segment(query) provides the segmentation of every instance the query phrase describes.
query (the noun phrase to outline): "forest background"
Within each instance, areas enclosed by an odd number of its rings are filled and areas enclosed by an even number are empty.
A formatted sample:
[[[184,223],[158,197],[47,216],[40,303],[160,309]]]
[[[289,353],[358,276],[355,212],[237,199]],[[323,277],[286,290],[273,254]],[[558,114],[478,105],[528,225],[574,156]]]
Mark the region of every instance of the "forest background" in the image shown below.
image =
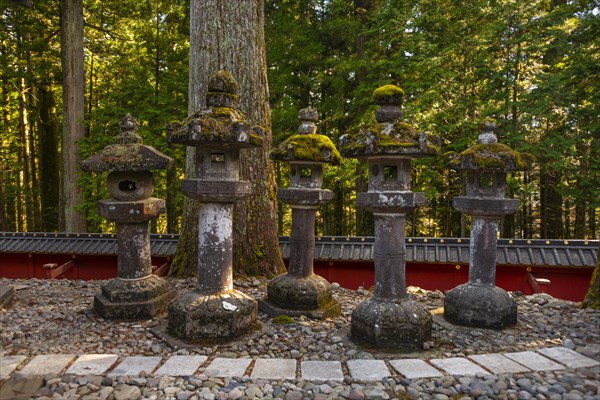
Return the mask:
[[[463,150],[476,142],[478,121],[491,116],[498,122],[498,139],[517,150],[532,153],[538,161],[531,171],[510,176],[507,195],[520,200],[519,211],[501,223],[501,236],[531,238],[598,238],[600,231],[600,14],[598,2],[587,0],[473,0],[468,2],[447,0],[267,0],[265,6],[265,29],[273,138],[275,146],[297,129],[297,110],[309,106],[319,109],[319,132],[336,141],[341,134],[371,119],[374,108],[370,95],[377,86],[393,83],[405,89],[404,117],[420,130],[442,138],[443,152]],[[175,158],[175,169],[155,172],[155,196],[167,199],[167,212],[152,224],[153,232],[180,232],[183,198],[178,186],[184,175],[184,146],[168,146],[164,129],[166,122],[184,119],[187,113],[188,85],[189,4],[187,0],[84,0],[85,102],[85,138],[79,143],[83,159],[114,141],[120,119],[128,112],[138,119],[144,142]],[[0,231],[56,231],[64,229],[60,216],[62,85],[60,25],[60,4],[59,0],[0,2]],[[462,194],[462,175],[447,168],[444,156],[413,161],[413,190],[425,192],[428,204],[408,215],[407,234],[411,236],[468,236],[468,221],[451,206],[452,197]],[[368,213],[355,208],[355,193],[366,190],[366,170],[355,160],[345,159],[341,166],[326,166],[323,187],[334,191],[334,199],[320,210],[317,235],[371,235],[373,224]],[[82,174],[78,181],[85,200],[79,209],[90,232],[112,231],[114,227],[96,214],[96,201],[108,197],[104,175]],[[278,218],[279,234],[289,234],[290,210],[280,203]],[[287,165],[275,163],[278,185],[287,187]]]

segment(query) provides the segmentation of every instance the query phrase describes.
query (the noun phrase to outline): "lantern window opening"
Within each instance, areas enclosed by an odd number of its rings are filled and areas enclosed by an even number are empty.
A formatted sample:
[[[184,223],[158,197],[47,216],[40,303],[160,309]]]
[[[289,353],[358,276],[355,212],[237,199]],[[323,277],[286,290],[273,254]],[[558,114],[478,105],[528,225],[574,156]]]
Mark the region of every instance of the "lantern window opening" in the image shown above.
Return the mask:
[[[225,161],[225,154],[221,153],[212,153],[211,156],[211,163],[224,163]]]
[[[119,190],[126,192],[129,191],[134,191],[137,189],[136,184],[135,182],[129,180],[125,180],[118,183]]]
[[[300,168],[300,177],[303,178],[311,178],[312,176],[312,168],[308,167],[304,167]]]
[[[392,183],[397,182],[398,178],[398,167],[396,166],[384,166],[383,169],[385,183]]]
[[[493,177],[487,174],[482,174],[479,178],[479,187],[482,188],[490,188],[492,187],[494,182]]]

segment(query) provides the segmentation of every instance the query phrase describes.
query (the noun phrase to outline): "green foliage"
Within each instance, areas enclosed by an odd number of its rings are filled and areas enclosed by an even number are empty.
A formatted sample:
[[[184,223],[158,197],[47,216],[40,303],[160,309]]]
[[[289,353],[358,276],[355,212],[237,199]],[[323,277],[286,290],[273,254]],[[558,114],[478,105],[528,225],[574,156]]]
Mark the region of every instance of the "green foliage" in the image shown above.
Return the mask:
[[[178,188],[184,173],[185,150],[178,146],[167,146],[165,126],[168,121],[180,119],[187,114],[187,29],[187,2],[180,1],[170,2],[163,1],[121,2],[90,0],[84,4],[86,23],[86,101],[88,134],[82,146],[82,159],[97,152],[105,146],[114,142],[115,135],[119,132],[118,123],[126,113],[131,113],[140,123],[139,133],[146,145],[152,146],[175,160],[174,171],[155,172],[155,196],[167,199],[167,216],[162,216],[151,226],[154,231],[162,233],[179,231],[183,196]],[[88,219],[95,219],[95,203],[106,196],[103,190],[99,191],[106,183],[84,182],[86,199],[84,207],[90,211],[87,215]],[[96,229],[106,229],[104,225],[96,225]]]
[[[478,121],[488,118],[496,119],[499,141],[519,154],[531,153],[538,163],[526,173],[509,177],[509,194],[521,200],[514,226],[507,225],[505,236],[597,237],[600,232],[600,152],[598,106],[600,102],[600,58],[597,1],[548,2],[543,0],[486,2],[477,0],[468,5],[448,0],[378,0],[366,2],[297,0],[266,0],[266,46],[274,147],[282,143],[298,124],[297,111],[310,105],[319,111],[318,131],[335,144],[341,136],[373,123],[373,95],[401,86],[406,92],[404,117],[412,126],[396,126],[406,139],[399,144],[381,136],[379,146],[413,146],[421,131],[441,137],[441,151],[459,154],[477,143]],[[168,212],[151,226],[155,232],[179,232],[183,197],[178,185],[184,174],[184,147],[167,145],[164,126],[168,121],[183,120],[187,115],[189,8],[188,1],[85,0],[86,116],[87,137],[81,145],[82,160],[114,141],[120,119],[129,112],[139,121],[142,140],[176,160],[174,170],[155,172],[155,196],[167,199]],[[44,228],[48,211],[39,207],[40,152],[43,128],[37,89],[49,90],[56,101],[54,112],[60,133],[61,79],[58,1],[37,1],[29,8],[6,3],[0,9],[0,227],[9,230],[31,230]],[[462,218],[451,206],[451,197],[462,194],[461,174],[449,170],[442,156],[413,161],[413,190],[424,192],[429,203],[408,215],[408,234],[459,236]],[[334,191],[334,199],[319,211],[317,233],[341,235],[368,233],[372,222],[355,205],[356,191],[366,190],[366,171],[356,160],[342,159],[339,166],[325,166],[323,187]],[[86,174],[78,183],[85,191],[84,213],[92,230],[110,230],[114,228],[96,215],[96,201],[107,197],[104,175]],[[289,207],[281,204],[280,232],[289,231]],[[287,165],[277,161],[279,185],[287,186]]]
[[[544,229],[533,232],[533,225],[549,223],[545,217],[552,208],[567,220],[575,218],[572,204],[578,204],[589,224],[578,230],[580,237],[596,237],[600,226],[595,222],[600,199],[598,141],[590,138],[600,130],[597,114],[599,71],[597,2],[589,0],[570,2],[523,1],[475,2],[466,7],[458,2],[431,0],[405,2],[398,0],[374,1],[359,4],[334,0],[329,2],[267,1],[267,29],[269,73],[275,137],[295,124],[296,110],[311,104],[321,113],[320,129],[334,140],[343,134],[357,132],[360,125],[372,122],[371,93],[379,86],[400,84],[407,94],[404,117],[415,122],[417,132],[423,131],[441,137],[443,151],[460,153],[475,144],[479,130],[477,122],[487,118],[497,120],[500,143],[514,148],[519,168],[531,163],[526,153],[531,153],[539,163],[529,174],[511,178],[511,189],[520,199],[519,222],[507,235],[542,236]],[[443,158],[415,161],[413,187],[426,193],[429,204],[409,216],[409,230],[411,234],[454,235],[460,232],[460,215],[451,207],[451,198],[462,193],[460,174],[449,172]],[[323,186],[334,190],[334,202],[338,195],[349,197],[344,190],[353,191],[352,184],[337,186],[335,182],[325,182]],[[550,188],[562,196],[556,204],[539,202]],[[356,180],[355,170],[344,172],[350,180]],[[557,176],[553,182],[542,178],[542,174]],[[332,216],[330,203],[322,214]],[[352,234],[354,223],[345,231],[338,234]],[[562,237],[570,237],[576,232],[564,231]]]

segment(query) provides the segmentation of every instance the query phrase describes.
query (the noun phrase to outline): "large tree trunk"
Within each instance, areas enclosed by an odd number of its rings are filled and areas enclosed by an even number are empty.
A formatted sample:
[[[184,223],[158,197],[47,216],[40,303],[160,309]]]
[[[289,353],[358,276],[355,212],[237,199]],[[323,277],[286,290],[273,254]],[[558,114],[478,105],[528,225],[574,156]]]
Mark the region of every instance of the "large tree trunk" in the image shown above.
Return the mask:
[[[551,239],[558,239],[562,237],[563,230],[562,221],[562,197],[556,189],[560,181],[559,173],[552,173],[540,172],[540,194],[541,222],[542,230],[541,232],[542,238]]]
[[[85,137],[84,116],[84,62],[83,39],[83,9],[82,0],[61,0],[61,58],[63,85],[63,126],[62,149],[62,167],[60,205],[61,228],[68,232],[84,232],[86,228],[86,221],[84,217],[77,209],[83,202],[83,196],[82,191],[77,182],[81,172],[79,164],[80,158],[80,141]]]
[[[19,198],[18,202],[19,206],[19,231],[33,230],[32,197],[31,176],[32,172],[30,168],[31,164],[30,158],[31,158],[29,143],[29,120],[26,95],[27,89],[25,82],[25,78],[20,78],[19,99],[19,165],[21,169],[19,172]]]
[[[262,149],[242,151],[240,163],[241,179],[251,181],[254,193],[245,200],[236,202],[234,216],[234,269],[237,273],[272,275],[282,272],[283,266],[278,244],[276,217],[276,188],[273,164],[268,158],[271,147],[270,116],[264,42],[264,0],[247,1],[191,0],[190,17],[190,48],[189,113],[206,107],[205,100],[207,80],[211,74],[221,69],[229,71],[238,83],[238,109],[253,123],[267,128],[268,136]],[[195,273],[197,269],[197,204],[186,198],[183,215],[182,230],[174,261],[174,267],[178,273]],[[188,147],[186,161],[186,176],[191,177],[193,173],[194,151]]]
[[[374,236],[374,221],[373,214],[364,208],[360,207],[356,209],[356,236]],[[365,171],[367,168],[367,162],[359,161],[356,168],[356,193],[365,192],[368,190],[368,182],[365,176]]]
[[[14,208],[15,196],[11,196],[6,192],[10,192],[15,189],[11,187],[13,184],[8,176],[10,169],[5,163],[4,158],[0,158],[0,229],[5,232],[10,231],[15,229],[15,212]],[[11,115],[9,107],[10,103],[8,99],[9,87],[8,80],[4,74],[2,77],[2,96],[0,100],[0,104],[2,109],[2,128],[7,137],[11,137],[11,123],[10,119]],[[5,51],[4,46],[1,51]]]
[[[41,190],[42,222],[42,229],[45,231],[58,231],[59,190],[60,185],[59,176],[59,138],[56,119],[56,109],[55,105],[54,94],[50,86],[40,87],[38,91],[39,107],[39,135],[40,147],[39,156],[40,186],[45,190]]]
[[[582,308],[592,308],[600,310],[600,244],[599,247],[596,265],[591,279],[588,291],[586,295],[582,304]]]

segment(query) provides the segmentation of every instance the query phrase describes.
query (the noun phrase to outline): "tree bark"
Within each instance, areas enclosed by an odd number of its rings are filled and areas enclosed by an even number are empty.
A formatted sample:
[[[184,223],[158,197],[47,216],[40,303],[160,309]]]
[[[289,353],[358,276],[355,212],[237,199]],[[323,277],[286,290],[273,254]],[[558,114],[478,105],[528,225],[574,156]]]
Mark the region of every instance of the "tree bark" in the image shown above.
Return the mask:
[[[60,178],[59,173],[60,169],[59,164],[59,138],[56,117],[56,108],[54,94],[49,86],[38,88],[39,110],[39,134],[40,144],[39,159],[40,187],[45,189],[41,191],[42,221],[42,229],[45,231],[57,231],[59,227],[58,221],[59,209],[59,196]]]
[[[18,221],[19,230],[24,231],[31,230],[33,226],[33,216],[31,211],[32,205],[31,194],[32,190],[31,185],[31,169],[29,139],[29,122],[28,111],[26,105],[26,93],[27,89],[24,78],[20,78],[19,97],[19,165],[22,169],[19,173],[19,199],[18,208],[19,212]]]
[[[268,91],[264,34],[264,0],[233,2],[214,0],[191,0],[190,17],[189,102],[188,113],[206,108],[205,100],[207,81],[211,74],[222,69],[231,73],[238,83],[238,99],[237,107],[251,123],[265,127],[268,133],[263,148],[255,150],[242,150],[240,162],[240,178],[252,182],[253,193],[247,199],[236,203],[234,213],[234,271],[243,274],[275,275],[283,271],[284,267],[279,250],[276,219],[276,187],[273,163],[268,159],[271,148],[270,113],[268,101]],[[182,230],[174,261],[174,267],[178,273],[195,273],[197,269],[197,203],[186,199],[183,213]],[[186,176],[191,177],[193,173],[194,150],[188,147],[186,157]]]
[[[5,163],[4,154],[0,160],[0,229],[3,231],[9,231],[14,229],[14,207],[10,206],[14,204],[14,197],[7,194],[11,189],[5,190],[5,188],[10,188],[12,185],[10,178],[5,178],[10,171],[10,167],[8,171]],[[8,138],[12,136],[11,127],[11,114],[9,108],[9,82],[5,74],[2,77],[2,82],[0,103],[2,110],[2,120],[4,132]],[[0,49],[5,53],[6,49],[4,46]]]
[[[83,193],[78,184],[78,179],[81,174],[79,163],[80,159],[80,141],[85,137],[84,116],[84,63],[83,40],[83,9],[82,0],[61,0],[61,30],[61,57],[63,88],[63,127],[62,150],[62,166],[60,204],[61,216],[60,227],[67,232],[84,232],[86,228],[86,221],[83,215],[78,211],[78,207],[83,203]]]
[[[364,208],[361,207],[356,209],[356,236],[374,236],[374,221],[373,214]],[[365,176],[365,171],[367,168],[367,162],[359,161],[356,168],[356,193],[365,192],[368,190],[368,181]]]
[[[582,308],[592,308],[600,310],[600,244],[598,254],[596,265],[590,282],[589,288],[582,304]]]
[[[563,233],[562,220],[562,197],[556,189],[560,180],[559,174],[555,172],[554,174],[544,172],[540,172],[540,186],[541,230],[542,238],[551,239],[557,239],[561,238]]]

